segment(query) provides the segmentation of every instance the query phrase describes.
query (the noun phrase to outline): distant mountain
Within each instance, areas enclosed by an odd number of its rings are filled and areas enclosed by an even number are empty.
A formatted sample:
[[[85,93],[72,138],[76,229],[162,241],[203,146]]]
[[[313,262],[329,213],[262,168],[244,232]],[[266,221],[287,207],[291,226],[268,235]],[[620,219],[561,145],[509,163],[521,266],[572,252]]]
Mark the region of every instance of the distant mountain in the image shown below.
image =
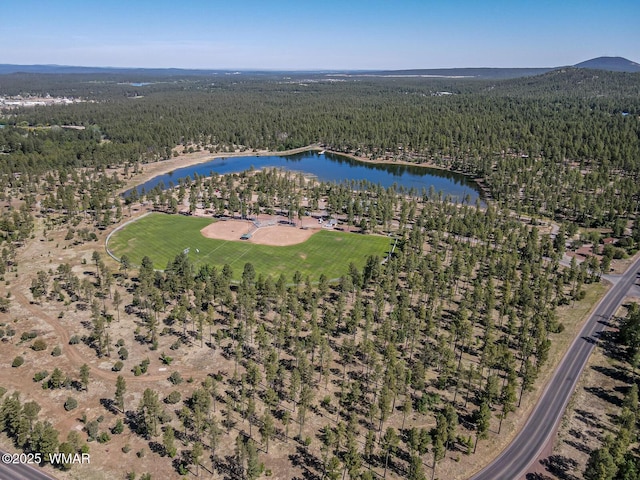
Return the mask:
[[[577,68],[582,68],[602,70],[618,72],[623,72],[636,73],[640,72],[640,64],[631,61],[622,57],[598,57],[573,65]]]
[[[557,66],[559,67],[539,68],[459,68],[437,69],[419,69],[386,71],[366,72],[360,72],[360,74],[367,74],[379,76],[418,77],[443,77],[454,78],[461,77],[481,79],[514,79],[541,75],[556,70],[570,68],[570,66]],[[631,61],[622,57],[600,57],[582,62],[573,66],[575,68],[595,69],[616,72],[640,72],[640,64]]]
[[[617,98],[637,98],[638,87],[640,80],[640,75],[631,73],[601,70],[595,71],[589,68],[580,68],[572,66],[555,69],[538,76],[524,77],[497,81],[485,84],[485,94],[498,96],[509,95],[514,95],[532,98],[549,97],[550,95],[586,98],[594,98],[611,96],[614,91]]]
[[[297,75],[320,74],[326,75],[400,77],[472,78],[479,79],[513,79],[536,76],[561,68],[570,68],[570,66],[534,68],[456,68],[355,71],[351,70],[333,71],[309,71],[305,72],[276,70],[270,71],[253,71],[247,70],[237,71],[214,69],[149,68],[98,67],[52,65],[26,65],[0,64],[0,75],[20,73],[35,74],[82,74],[133,75],[150,77],[155,76],[183,77],[188,76],[199,76],[233,74],[269,75],[278,74]],[[618,72],[640,72],[640,64],[631,61],[621,57],[598,57],[572,66],[576,68],[594,69]]]

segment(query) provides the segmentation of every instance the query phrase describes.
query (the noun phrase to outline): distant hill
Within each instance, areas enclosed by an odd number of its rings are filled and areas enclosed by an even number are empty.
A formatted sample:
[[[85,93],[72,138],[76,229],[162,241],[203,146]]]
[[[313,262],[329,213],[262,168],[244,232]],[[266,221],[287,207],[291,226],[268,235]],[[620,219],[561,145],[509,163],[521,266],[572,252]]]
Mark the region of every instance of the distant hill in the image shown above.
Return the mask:
[[[427,77],[431,76],[438,77],[446,77],[451,78],[462,77],[482,79],[514,79],[541,75],[556,70],[570,68],[570,66],[557,66],[559,67],[539,68],[459,68],[437,69],[420,69],[366,72],[366,74],[371,74],[379,76],[404,76]],[[599,57],[579,63],[573,66],[575,68],[594,69],[615,72],[629,72],[633,73],[640,72],[640,64],[631,61],[622,57]]]
[[[631,61],[622,57],[598,57],[573,65],[577,68],[582,68],[602,70],[618,72],[623,72],[636,73],[640,72],[640,64]]]
[[[538,76],[525,77],[487,82],[484,87],[486,95],[527,97],[531,98],[568,97],[591,98],[606,97],[614,95],[618,98],[637,99],[640,82],[640,75],[632,73],[600,70],[595,70],[591,68],[580,68],[572,66],[555,69]]]
[[[457,68],[435,69],[421,69],[366,71],[362,70],[305,71],[256,71],[242,70],[241,72],[228,70],[222,70],[163,68],[139,68],[95,67],[51,65],[26,65],[0,64],[0,74],[81,74],[120,75],[129,75],[149,77],[157,76],[178,77],[216,75],[236,73],[255,75],[285,74],[290,76],[303,75],[331,75],[396,77],[429,77],[452,78],[499,79],[509,79],[533,76],[543,74],[553,69],[551,68]]]
[[[516,79],[541,75],[556,69],[571,67],[569,66],[533,68],[453,68],[431,69],[383,70],[357,71],[350,70],[334,71],[253,71],[247,70],[237,71],[214,69],[149,68],[97,67],[53,65],[28,65],[0,64],[0,75],[20,73],[33,74],[94,74],[119,76],[128,75],[149,77],[160,76],[178,77],[234,74],[267,75],[279,74],[296,75],[321,74],[326,75],[401,77],[471,78],[480,79]],[[574,68],[596,69],[617,72],[640,72],[640,64],[621,57],[599,57],[573,65]]]
[[[223,72],[219,70],[186,69],[170,68],[141,68],[107,67],[64,66],[62,65],[26,65],[0,64],[0,74],[28,73],[33,74],[110,74],[120,75],[122,74],[133,75],[162,76],[208,75]]]
[[[447,68],[445,69],[419,69],[358,72],[353,75],[369,75],[391,77],[433,77],[456,78],[497,79],[509,79],[540,75],[553,69],[551,68]]]

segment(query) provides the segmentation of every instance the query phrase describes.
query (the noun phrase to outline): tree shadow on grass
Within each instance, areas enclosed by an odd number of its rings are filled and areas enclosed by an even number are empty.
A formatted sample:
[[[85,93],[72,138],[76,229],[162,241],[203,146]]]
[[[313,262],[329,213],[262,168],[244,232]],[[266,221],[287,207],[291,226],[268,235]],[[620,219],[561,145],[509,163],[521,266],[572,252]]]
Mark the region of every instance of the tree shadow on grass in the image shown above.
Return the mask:
[[[564,442],[570,446],[576,449],[577,450],[587,454],[591,454],[591,448],[590,448],[586,445],[583,443],[572,440],[568,440]]]
[[[623,407],[622,406],[622,400],[616,395],[611,393],[611,391],[599,386],[592,387],[585,387],[585,391],[586,391],[612,404],[619,408]]]
[[[296,453],[288,455],[293,466],[299,467],[303,469],[302,477],[296,477],[311,480],[319,480],[320,476],[311,470],[311,468],[315,469],[317,473],[322,471],[322,463],[315,456],[310,454],[307,450],[299,446],[296,449]]]
[[[591,368],[599,373],[608,377],[613,380],[614,380],[628,384],[632,381],[628,374],[624,369],[607,366],[599,365],[595,365],[591,367]]]
[[[555,480],[551,477],[540,473],[529,473],[525,476],[526,480]]]
[[[601,419],[599,418],[591,412],[581,409],[575,409],[575,414],[576,412],[577,419],[589,427],[599,429],[603,428],[603,424],[601,423]]]
[[[578,464],[576,460],[560,455],[552,455],[540,461],[549,473],[560,480],[580,480],[580,479],[568,471],[572,469],[575,469]]]

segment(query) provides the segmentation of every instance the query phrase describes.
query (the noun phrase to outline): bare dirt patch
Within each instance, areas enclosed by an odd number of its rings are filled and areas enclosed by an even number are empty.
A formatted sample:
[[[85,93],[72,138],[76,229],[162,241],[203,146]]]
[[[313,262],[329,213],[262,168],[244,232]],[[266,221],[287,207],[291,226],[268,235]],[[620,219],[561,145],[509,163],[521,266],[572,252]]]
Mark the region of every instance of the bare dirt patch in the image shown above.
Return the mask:
[[[298,244],[305,241],[318,231],[318,229],[304,229],[293,226],[274,225],[276,226],[262,227],[255,231],[249,241],[253,243],[275,246],[281,246]]]
[[[202,235],[207,238],[223,240],[239,240],[241,235],[248,233],[254,228],[255,228],[252,222],[244,220],[228,220],[224,221],[220,221],[212,223],[201,230]]]
[[[312,228],[309,226],[300,227],[292,225],[285,225],[279,224],[264,226],[257,228],[252,221],[235,219],[215,222],[201,230],[202,235],[208,238],[223,240],[240,240],[240,237],[245,234],[251,234],[250,238],[244,241],[257,244],[275,246],[283,246],[299,244],[307,240],[315,233],[319,231],[318,227]]]

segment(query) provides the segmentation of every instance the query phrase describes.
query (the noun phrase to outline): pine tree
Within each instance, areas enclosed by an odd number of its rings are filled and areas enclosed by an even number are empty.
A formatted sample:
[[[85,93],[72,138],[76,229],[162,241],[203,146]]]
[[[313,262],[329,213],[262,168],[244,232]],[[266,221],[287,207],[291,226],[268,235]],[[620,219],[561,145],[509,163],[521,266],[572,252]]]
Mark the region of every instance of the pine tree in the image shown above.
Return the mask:
[[[606,446],[601,448],[593,450],[589,457],[584,473],[585,480],[613,480],[617,470],[614,460],[607,447]]]
[[[90,370],[89,366],[87,364],[83,364],[80,368],[80,382],[84,390],[88,391],[89,378]]]
[[[411,456],[408,475],[407,478],[409,480],[426,480],[426,476],[424,471],[424,467],[421,458],[415,454]]]
[[[196,468],[196,476],[199,476],[200,460],[202,456],[203,452],[203,447],[201,443],[196,441],[193,445],[191,452],[191,459],[194,464],[195,464]]]
[[[171,459],[175,456],[177,452],[177,448],[175,446],[175,436],[173,428],[171,426],[167,426],[164,431],[163,436],[163,444],[165,451],[166,455],[168,455]]]
[[[474,454],[479,440],[487,438],[487,433],[490,425],[491,413],[489,408],[486,402],[483,402],[479,408],[474,414],[474,419],[476,426],[476,441],[474,447]]]
[[[122,375],[118,375],[116,382],[116,390],[114,395],[116,404],[123,414],[125,411],[125,407],[124,396],[126,392],[126,381]]]
[[[157,427],[158,417],[160,413],[160,404],[158,398],[158,393],[151,389],[147,388],[144,392],[138,408],[138,410],[143,420],[144,434],[148,437],[157,435]]]
[[[262,418],[262,424],[259,430],[262,438],[262,440],[266,447],[266,453],[270,452],[269,451],[269,441],[273,436],[275,432],[274,420],[272,415],[267,411]]]
[[[386,478],[386,474],[390,457],[390,456],[394,454],[397,447],[399,439],[395,431],[392,427],[388,427],[382,440],[382,447],[384,455],[385,461],[384,471],[383,478]]]

